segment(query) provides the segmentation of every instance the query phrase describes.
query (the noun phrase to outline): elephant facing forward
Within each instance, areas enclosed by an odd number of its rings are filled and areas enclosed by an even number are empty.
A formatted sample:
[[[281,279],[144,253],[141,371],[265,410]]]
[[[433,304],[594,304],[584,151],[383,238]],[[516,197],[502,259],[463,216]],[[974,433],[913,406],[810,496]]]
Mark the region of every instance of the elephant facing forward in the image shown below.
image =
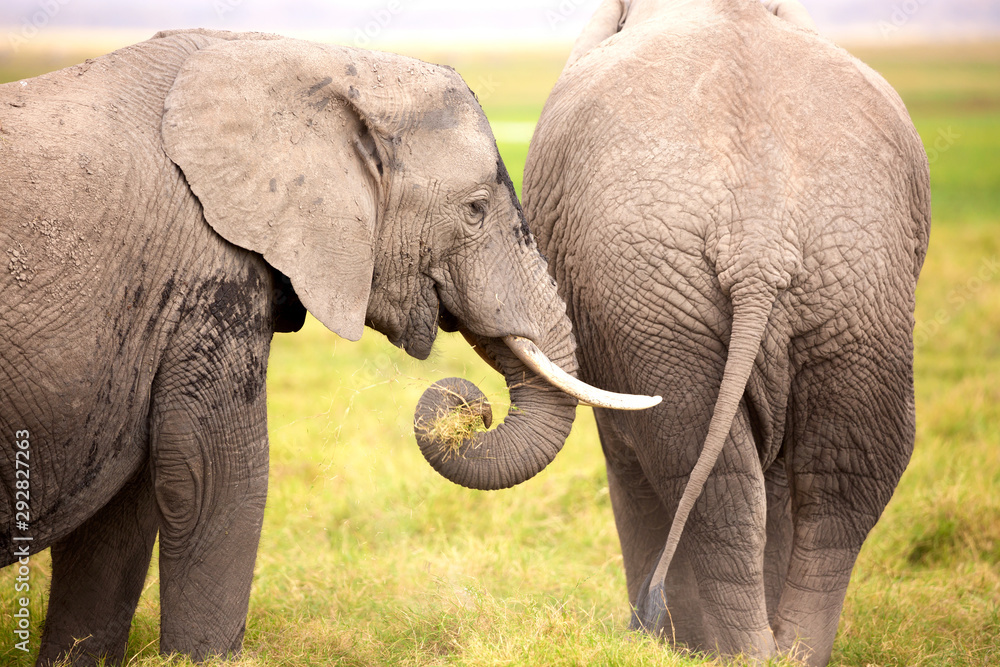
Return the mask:
[[[696,648],[766,657],[798,645],[813,666],[828,663],[852,568],[863,542],[883,511],[911,455],[914,437],[912,338],[915,287],[928,245],[930,218],[928,162],[900,97],[876,73],[814,32],[809,21],[785,8],[773,15],[757,0],[605,0],[579,39],[545,106],[530,147],[524,182],[524,209],[565,301],[577,338],[581,378],[616,390],[663,395],[663,404],[643,413],[596,412],[636,627]]]
[[[338,335],[356,341],[367,323],[418,359],[428,356],[439,325],[461,330],[516,386],[518,413],[439,466],[460,483],[496,488],[517,484],[545,466],[558,451],[571,426],[576,399],[538,379],[530,369],[542,352],[567,371],[575,371],[574,346],[564,308],[529,233],[487,121],[473,94],[453,70],[399,56],[254,34],[179,30],[59,72],[0,86],[0,249],[7,254],[0,278],[0,504],[0,567],[13,563],[26,543],[33,552],[52,546],[52,585],[39,662],[45,664],[71,651],[77,664],[121,659],[157,534],[160,542],[161,651],[202,657],[240,650],[267,488],[266,367],[272,332],[298,330],[308,310]],[[30,458],[30,497],[21,491],[25,450]],[[30,542],[11,531],[16,517],[30,526]]]

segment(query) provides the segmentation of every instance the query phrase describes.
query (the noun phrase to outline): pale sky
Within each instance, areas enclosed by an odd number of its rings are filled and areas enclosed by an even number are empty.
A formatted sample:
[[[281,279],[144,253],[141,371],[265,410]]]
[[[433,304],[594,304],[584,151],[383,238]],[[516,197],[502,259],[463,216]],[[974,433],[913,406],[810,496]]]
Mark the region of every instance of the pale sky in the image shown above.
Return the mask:
[[[500,42],[572,42],[601,0],[595,0],[305,0],[31,0],[0,0],[0,43],[41,33],[84,27],[150,30],[197,27],[324,35],[330,40],[376,48],[404,41],[463,43]],[[846,30],[861,30],[886,39],[917,30],[930,33],[961,29],[997,31],[1000,24],[1000,3],[996,0],[802,0],[822,31],[833,36]]]
[[[418,38],[469,41],[488,40],[543,41],[574,38],[601,0],[506,0],[488,3],[465,0],[172,0],[165,2],[143,2],[135,0],[0,0],[0,25],[23,30],[85,26],[152,29],[193,27],[284,32],[293,31],[325,32],[358,41],[371,40],[374,44]]]

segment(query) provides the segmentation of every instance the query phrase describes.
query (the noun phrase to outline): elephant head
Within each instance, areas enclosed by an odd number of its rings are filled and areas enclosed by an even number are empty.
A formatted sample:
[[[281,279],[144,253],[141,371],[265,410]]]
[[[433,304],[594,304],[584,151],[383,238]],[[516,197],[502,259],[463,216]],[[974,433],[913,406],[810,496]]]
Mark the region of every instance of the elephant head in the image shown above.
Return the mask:
[[[447,456],[426,433],[427,416],[442,408],[440,392],[429,392],[418,407],[417,429],[422,451],[434,467],[453,482],[476,488],[504,488],[533,476],[553,459],[570,431],[577,399],[536,377],[538,350],[570,374],[576,370],[573,339],[566,311],[534,243],[486,119],[473,93],[454,70],[395,55],[287,39],[214,40],[187,59],[166,99],[162,130],[166,153],[179,166],[202,205],[207,222],[229,242],[255,252],[289,278],[301,302],[325,326],[349,340],[358,340],[366,323],[417,358],[427,358],[438,328],[459,329],[506,378],[519,410],[495,431],[478,435],[455,456]]]

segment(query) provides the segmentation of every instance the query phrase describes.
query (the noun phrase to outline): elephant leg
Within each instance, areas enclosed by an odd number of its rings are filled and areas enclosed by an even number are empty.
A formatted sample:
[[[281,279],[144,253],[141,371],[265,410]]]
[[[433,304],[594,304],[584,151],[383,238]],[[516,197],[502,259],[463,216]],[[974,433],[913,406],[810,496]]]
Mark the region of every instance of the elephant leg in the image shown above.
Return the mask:
[[[636,617],[637,604],[642,597],[649,594],[650,577],[658,561],[669,532],[669,514],[643,473],[633,448],[626,443],[613,424],[614,416],[603,410],[594,410],[607,463],[609,491],[623,555],[630,604],[634,610],[631,625],[632,630],[643,630],[696,650],[701,649],[703,644],[701,611],[696,581],[687,560],[686,539],[682,541],[668,575],[665,590],[666,614],[652,622]]]
[[[666,577],[665,588],[668,616],[662,631],[663,636],[673,638],[674,643],[682,644],[693,650],[700,651],[709,650],[703,619],[702,605],[695,573],[691,561],[689,540],[683,537],[673,558]]]
[[[103,658],[110,664],[119,664],[124,656],[132,618],[145,581],[157,532],[157,519],[148,468],[144,465],[137,475],[106,505],[95,515],[52,547],[52,580],[47,614],[37,664],[50,665],[69,656],[73,665],[93,665]]]
[[[792,442],[786,452],[795,526],[791,557],[775,623],[775,635],[783,651],[796,647],[799,654],[806,653],[809,665],[822,666],[828,663],[853,566],[863,543],[889,500],[912,452],[914,432],[912,377],[908,359],[886,359],[885,349],[907,349],[904,343],[895,348],[888,342],[877,350],[853,349],[851,358],[835,358],[804,368],[796,378],[793,396],[805,397],[792,405]]]
[[[773,627],[779,601],[786,580],[793,539],[793,526],[790,495],[784,458],[779,458],[764,473],[767,507],[766,540],[764,562],[765,595],[769,619]]]
[[[266,497],[268,462],[264,375],[269,339],[259,340],[252,332],[217,341],[196,330],[195,344],[165,358],[155,384],[151,420],[151,451],[154,491],[160,519],[160,547],[161,653],[183,653],[198,661],[211,656],[238,653],[241,648]]]
[[[766,501],[764,476],[752,434],[747,410],[744,403],[738,413],[718,461],[686,524],[685,530],[690,532],[688,557],[698,583],[703,613],[707,647],[726,655],[743,653],[762,659],[772,656],[777,649],[768,619],[764,581],[764,557],[766,537]]]

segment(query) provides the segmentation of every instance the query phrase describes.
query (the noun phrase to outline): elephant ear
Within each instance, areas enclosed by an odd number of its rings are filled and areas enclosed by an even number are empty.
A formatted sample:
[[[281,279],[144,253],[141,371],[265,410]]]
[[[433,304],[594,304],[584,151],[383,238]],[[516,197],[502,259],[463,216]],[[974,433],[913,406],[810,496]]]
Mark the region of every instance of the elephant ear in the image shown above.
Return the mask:
[[[361,108],[359,71],[372,71],[373,64],[353,61],[364,56],[357,50],[286,39],[270,41],[219,41],[187,58],[166,98],[161,131],[165,152],[184,174],[191,189],[201,203],[207,223],[228,242],[262,255],[270,265],[288,277],[304,306],[327,327],[348,340],[358,340],[363,332],[373,273],[373,239],[382,199],[386,142],[378,135],[372,114]]]

